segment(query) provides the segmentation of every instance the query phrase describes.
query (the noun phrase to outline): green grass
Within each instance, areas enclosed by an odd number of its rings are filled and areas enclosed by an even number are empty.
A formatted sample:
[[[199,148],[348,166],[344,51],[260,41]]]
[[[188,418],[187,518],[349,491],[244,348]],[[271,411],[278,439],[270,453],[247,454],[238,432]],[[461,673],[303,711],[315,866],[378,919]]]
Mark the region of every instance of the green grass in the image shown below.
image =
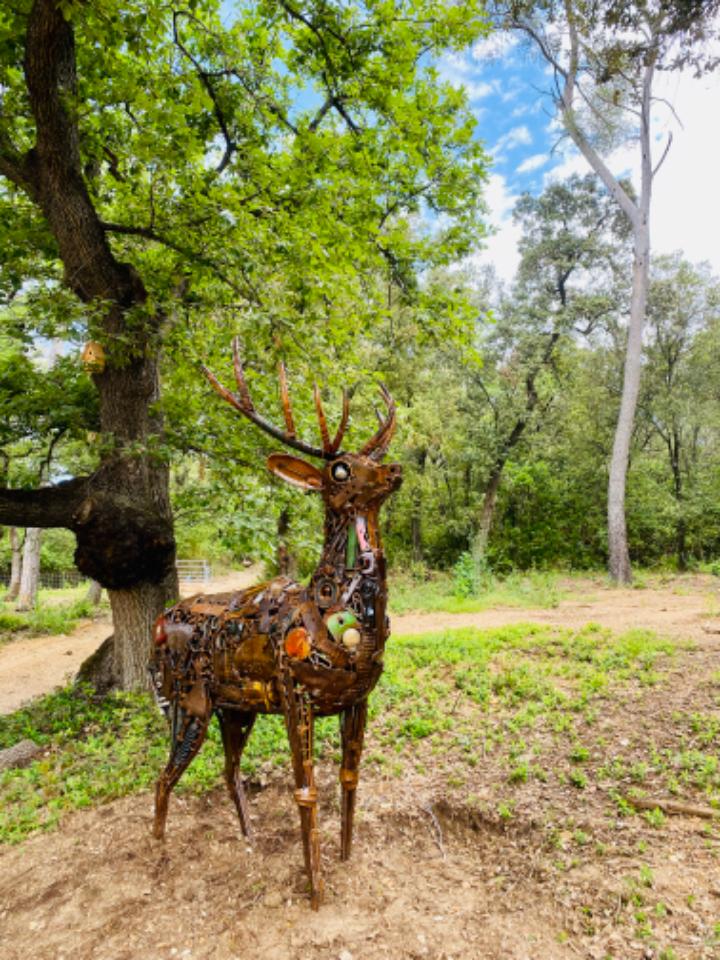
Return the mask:
[[[39,635],[71,633],[80,619],[92,617],[98,609],[85,599],[86,587],[80,587],[63,590],[41,591],[35,609],[24,612],[15,611],[13,603],[0,602],[0,644],[23,634]]]
[[[639,629],[618,637],[594,624],[576,632],[531,624],[518,624],[495,630],[461,629],[397,639],[388,647],[385,673],[372,697],[366,762],[389,776],[401,776],[405,770],[447,766],[453,782],[459,786],[472,776],[481,756],[494,755],[514,790],[530,779],[560,781],[582,790],[592,775],[589,751],[582,746],[582,735],[619,683],[656,684],[673,655],[674,644]],[[29,737],[47,749],[30,767],[0,773],[0,841],[17,842],[34,830],[51,828],[65,812],[150,788],[167,759],[167,727],[147,695],[118,694],[98,701],[87,688],[67,688],[0,720],[0,748]],[[264,763],[290,765],[282,719],[259,716],[242,762],[245,775],[254,775]],[[213,721],[208,741],[178,786],[178,791],[205,791],[221,782],[222,754],[218,729]],[[336,718],[319,721],[316,739],[318,755],[340,759]],[[707,770],[693,753],[674,758],[677,776],[695,780],[702,775],[714,782],[718,769]],[[708,737],[709,724],[696,716],[688,722],[698,737]],[[545,753],[550,746],[555,752],[551,761]],[[512,810],[512,797],[501,800]]]
[[[559,575],[553,572],[535,571],[511,574],[503,578],[491,576],[483,577],[472,595],[464,596],[450,573],[428,572],[415,575],[393,573],[391,579],[390,612],[396,614],[411,612],[438,611],[453,613],[475,612],[498,606],[526,608],[551,608],[556,606],[565,595],[558,585]]]

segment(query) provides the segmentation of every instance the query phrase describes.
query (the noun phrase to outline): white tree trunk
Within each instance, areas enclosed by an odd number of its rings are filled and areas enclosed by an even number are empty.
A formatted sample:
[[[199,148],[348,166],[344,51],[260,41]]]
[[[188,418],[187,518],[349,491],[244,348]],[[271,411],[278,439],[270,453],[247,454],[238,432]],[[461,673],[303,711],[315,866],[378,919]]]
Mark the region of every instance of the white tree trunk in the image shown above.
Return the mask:
[[[100,603],[102,592],[102,588],[101,584],[94,580],[91,581],[86,594],[86,600],[96,606]]]
[[[641,370],[642,340],[646,306],[650,250],[650,239],[648,225],[644,222],[636,232],[630,317],[624,368],[623,386],[620,409],[614,439],[608,486],[608,570],[612,579],[619,583],[631,583],[632,575],[628,548],[625,511],[625,493],[631,441],[639,391]]]
[[[11,527],[9,531],[9,535],[11,551],[11,566],[10,579],[7,593],[5,597],[5,601],[13,601],[17,598],[20,586],[20,582],[22,566],[22,542],[16,527]]]
[[[31,610],[36,604],[39,580],[41,538],[42,530],[38,528],[27,528],[22,557],[22,569],[16,609],[20,611]]]

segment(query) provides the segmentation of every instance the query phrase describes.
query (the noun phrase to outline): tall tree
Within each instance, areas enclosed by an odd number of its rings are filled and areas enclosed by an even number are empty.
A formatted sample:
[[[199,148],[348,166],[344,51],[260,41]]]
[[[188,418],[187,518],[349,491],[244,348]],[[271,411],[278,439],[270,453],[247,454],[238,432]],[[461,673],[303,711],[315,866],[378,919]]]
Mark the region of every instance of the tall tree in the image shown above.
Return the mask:
[[[361,292],[363,269],[381,265],[408,285],[417,267],[463,254],[476,235],[478,182],[483,170],[482,150],[472,140],[473,121],[456,91],[440,85],[429,61],[435,53],[464,46],[486,28],[480,4],[471,0],[447,7],[436,2],[343,4],[314,0],[241,5],[233,24],[220,0],[198,0],[186,6],[107,0],[92,3],[22,0],[0,17],[0,171],[5,231],[3,297],[30,305],[28,315],[60,318],[52,335],[89,337],[103,349],[91,372],[98,399],[99,440],[93,472],[43,489],[0,490],[0,522],[8,525],[69,527],[78,537],[76,560],[81,570],[108,588],[114,624],[112,675],[123,687],[142,685],[152,620],[176,591],[173,530],[160,391],[161,346],[182,318],[218,307],[239,311],[256,340],[271,345],[292,339],[297,324],[322,319],[334,336],[339,290]],[[407,232],[404,214],[431,209],[445,225],[435,244]]]
[[[525,194],[517,203],[513,216],[522,229],[518,275],[511,291],[501,299],[497,309],[497,321],[484,335],[485,368],[474,374],[474,403],[490,412],[491,417],[477,419],[483,436],[476,444],[490,448],[491,459],[485,480],[474,551],[479,558],[485,554],[492,525],[500,485],[506,464],[532,424],[539,429],[557,388],[559,369],[557,358],[565,338],[589,334],[616,306],[613,278],[615,263],[624,241],[624,230],[610,196],[591,175],[550,185],[538,198]]]
[[[513,1],[500,6],[506,26],[524,32],[553,70],[554,83],[552,95],[563,128],[627,217],[633,233],[632,291],[622,394],[609,473],[608,498],[609,573],[617,582],[630,582],[631,571],[625,514],[625,492],[632,432],[640,385],[642,336],[645,319],[650,251],[650,213],[653,182],[670,145],[669,139],[658,161],[653,160],[652,114],[654,105],[653,88],[658,71],[688,67],[700,70],[714,64],[714,57],[705,55],[705,42],[717,31],[718,0],[694,0],[680,4],[665,0],[637,0],[604,4],[550,0],[529,3]],[[637,145],[640,174],[637,197],[612,173],[607,160],[608,148],[622,140],[631,140]]]

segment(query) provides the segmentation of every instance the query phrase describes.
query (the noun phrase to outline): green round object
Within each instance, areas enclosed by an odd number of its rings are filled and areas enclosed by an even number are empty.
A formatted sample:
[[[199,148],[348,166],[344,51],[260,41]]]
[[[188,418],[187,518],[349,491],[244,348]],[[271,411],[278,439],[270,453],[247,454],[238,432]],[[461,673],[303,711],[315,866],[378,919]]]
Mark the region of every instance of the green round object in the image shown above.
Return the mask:
[[[344,632],[349,628],[358,626],[358,620],[353,611],[347,610],[342,610],[334,613],[329,616],[326,621],[327,629],[335,640],[340,640]]]

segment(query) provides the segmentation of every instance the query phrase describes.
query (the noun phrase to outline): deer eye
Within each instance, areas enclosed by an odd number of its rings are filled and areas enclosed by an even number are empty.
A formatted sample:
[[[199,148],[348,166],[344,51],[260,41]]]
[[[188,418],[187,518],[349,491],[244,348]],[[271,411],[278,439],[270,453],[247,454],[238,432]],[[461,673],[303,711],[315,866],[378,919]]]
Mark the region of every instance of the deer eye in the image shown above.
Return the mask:
[[[350,475],[349,467],[344,462],[337,462],[331,468],[331,475],[333,480],[342,482],[348,479]]]

